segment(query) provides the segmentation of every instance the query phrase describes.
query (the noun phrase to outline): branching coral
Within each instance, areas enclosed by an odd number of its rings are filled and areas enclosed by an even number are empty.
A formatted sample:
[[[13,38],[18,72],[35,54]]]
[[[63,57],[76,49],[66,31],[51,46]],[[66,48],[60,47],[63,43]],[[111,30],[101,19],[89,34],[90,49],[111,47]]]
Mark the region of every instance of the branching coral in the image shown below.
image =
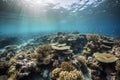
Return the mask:
[[[76,70],[76,69],[71,63],[67,62],[62,62],[61,67],[59,68],[55,68],[52,72],[52,77],[56,79],[57,80],[83,80],[83,75],[81,71]]]
[[[31,54],[30,57],[31,59],[36,59],[38,62],[40,62],[40,64],[49,64],[52,58],[54,56],[53,50],[52,50],[51,45],[45,45],[45,46],[41,46],[37,48],[37,49],[35,50],[35,53]],[[41,61],[41,62],[40,62]]]
[[[80,71],[74,70],[69,72],[67,71],[62,71],[59,75],[60,77],[56,80],[83,80],[83,75]]]
[[[51,73],[53,78],[58,78],[59,76],[59,74],[62,70],[62,68],[56,68],[51,72],[53,73]]]
[[[51,45],[44,45],[46,46],[41,46],[36,49],[36,52],[40,54],[43,54],[52,50],[52,49]]]

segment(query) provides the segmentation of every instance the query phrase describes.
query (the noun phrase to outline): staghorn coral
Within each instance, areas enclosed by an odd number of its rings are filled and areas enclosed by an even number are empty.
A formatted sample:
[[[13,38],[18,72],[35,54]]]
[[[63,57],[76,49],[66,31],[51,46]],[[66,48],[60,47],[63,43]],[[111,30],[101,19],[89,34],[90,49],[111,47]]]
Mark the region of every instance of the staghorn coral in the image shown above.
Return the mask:
[[[62,62],[61,67],[63,71],[71,71],[75,70],[75,68],[71,63],[67,62]]]

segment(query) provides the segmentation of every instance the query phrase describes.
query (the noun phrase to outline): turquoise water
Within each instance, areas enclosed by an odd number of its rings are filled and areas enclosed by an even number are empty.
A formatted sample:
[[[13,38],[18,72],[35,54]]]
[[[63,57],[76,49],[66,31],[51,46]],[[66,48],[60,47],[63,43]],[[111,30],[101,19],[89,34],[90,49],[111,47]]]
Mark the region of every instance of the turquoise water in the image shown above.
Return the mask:
[[[21,2],[15,1],[10,1],[6,0],[6,2],[4,1],[2,1],[0,5],[2,6],[0,14],[0,31],[1,35],[9,35],[22,34],[20,35],[27,34],[27,36],[29,36],[33,33],[39,33],[43,32],[47,33],[50,32],[55,33],[53,32],[67,31],[71,32],[74,31],[78,31],[82,33],[85,33],[100,34],[115,37],[119,37],[120,31],[119,33],[120,27],[120,20],[119,9],[120,9],[119,5],[119,1],[115,0],[111,1],[107,0],[74,0],[68,1],[60,0],[56,1],[52,0],[46,0],[42,2],[41,0],[31,2],[33,1],[31,0],[21,0]],[[111,8],[108,6],[111,5]]]

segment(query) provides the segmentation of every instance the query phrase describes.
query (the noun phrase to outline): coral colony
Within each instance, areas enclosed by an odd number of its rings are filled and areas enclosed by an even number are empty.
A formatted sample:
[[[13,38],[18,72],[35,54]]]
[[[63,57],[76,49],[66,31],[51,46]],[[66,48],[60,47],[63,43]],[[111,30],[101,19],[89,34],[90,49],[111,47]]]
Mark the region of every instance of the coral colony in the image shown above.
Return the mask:
[[[45,35],[41,36],[30,41],[25,45],[9,45],[5,47],[4,48],[4,49],[0,51],[0,80],[36,80],[35,78],[39,76],[39,80],[120,80],[120,40],[118,40],[104,36],[93,34],[82,34],[78,32],[67,33],[63,32],[58,32],[57,34],[53,34]]]

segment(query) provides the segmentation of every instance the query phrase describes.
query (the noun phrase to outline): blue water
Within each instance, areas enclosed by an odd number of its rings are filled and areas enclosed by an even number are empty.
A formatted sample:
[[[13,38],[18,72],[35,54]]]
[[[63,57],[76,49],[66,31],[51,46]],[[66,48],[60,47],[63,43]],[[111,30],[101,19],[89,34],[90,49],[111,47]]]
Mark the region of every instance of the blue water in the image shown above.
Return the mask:
[[[18,4],[17,2],[13,4],[11,3],[5,7],[14,6],[13,8],[17,8],[15,10],[11,8],[6,8],[11,10],[5,10],[5,12],[3,7],[3,11],[0,12],[0,35],[4,36],[9,35],[9,36],[13,36],[18,34],[22,36],[23,35],[30,36],[33,34],[44,32],[45,33],[52,33],[62,31],[69,31],[67,32],[79,31],[79,32],[87,34],[88,33],[105,35],[113,37],[120,37],[120,16],[116,14],[120,14],[119,9],[120,8],[116,9],[117,5],[119,7],[117,3],[112,6],[111,8],[105,5],[109,5],[109,0],[90,0],[92,1],[86,0],[81,0],[80,4],[78,4],[71,0],[70,2],[65,3],[65,1],[58,0],[58,1],[62,6],[59,7],[59,9],[54,9],[53,4],[48,4],[47,8],[40,8],[43,6],[40,6],[34,7],[34,6],[38,4],[39,3],[35,3],[35,4],[33,7],[35,8],[33,8],[29,6],[25,7],[22,3],[18,5],[14,5],[17,4]],[[70,9],[66,8],[67,3],[72,5],[71,6]],[[30,2],[26,2],[26,4],[30,4]],[[46,12],[42,12],[42,10],[44,11],[48,11]],[[26,0],[21,0],[25,2]],[[118,0],[114,0],[112,1],[116,1]],[[31,4],[32,6],[33,4],[31,2]],[[20,7],[20,11],[19,8],[16,7]],[[24,6],[24,8],[21,7]],[[43,4],[46,2],[42,3]],[[73,4],[71,3],[74,2]],[[94,3],[92,4],[89,3]],[[115,7],[113,6],[116,5]],[[115,8],[116,10],[113,9]],[[74,0],[76,1],[78,0]],[[57,4],[56,5],[57,7]],[[41,9],[38,9],[39,8]],[[116,12],[117,11],[119,12]]]

